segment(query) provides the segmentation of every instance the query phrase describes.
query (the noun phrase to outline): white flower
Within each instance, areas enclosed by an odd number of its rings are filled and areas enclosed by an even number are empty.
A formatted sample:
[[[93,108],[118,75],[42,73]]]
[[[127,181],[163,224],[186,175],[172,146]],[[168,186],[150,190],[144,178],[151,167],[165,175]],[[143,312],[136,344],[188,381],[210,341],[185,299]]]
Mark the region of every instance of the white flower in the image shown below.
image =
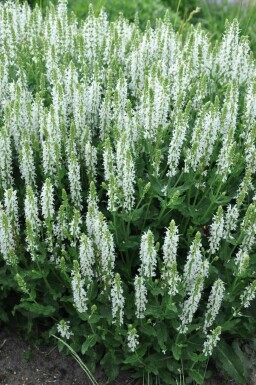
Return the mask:
[[[56,237],[63,241],[68,238],[69,229],[67,217],[67,208],[65,204],[62,204],[59,208],[57,216],[57,222],[55,225],[54,229],[54,233]]]
[[[75,209],[74,212],[73,217],[69,225],[69,231],[71,238],[72,236],[71,246],[75,247],[78,239],[79,238],[81,229],[80,228],[82,222],[81,215],[79,210]]]
[[[96,172],[97,160],[97,148],[92,145],[88,142],[85,144],[84,153],[85,164],[86,166],[87,172],[92,179],[94,179],[96,178],[97,170]]]
[[[131,352],[135,352],[139,343],[138,339],[139,337],[137,333],[137,332],[136,328],[132,328],[128,330],[127,341],[128,339],[128,347]]]
[[[92,282],[92,279],[94,275],[93,266],[95,260],[92,242],[85,234],[82,234],[80,238],[79,254],[80,266],[83,276],[87,278],[89,282]]]
[[[147,289],[146,287],[144,278],[141,276],[136,275],[135,278],[134,282],[135,290],[135,303],[136,309],[135,313],[137,318],[143,318],[145,317],[144,313],[146,309],[147,299]]]
[[[207,335],[207,338],[203,346],[203,354],[208,357],[212,355],[212,352],[214,348],[217,344],[220,339],[221,329],[220,325],[213,330],[212,329],[211,334]]]
[[[240,275],[244,273],[249,264],[249,260],[250,261],[247,247],[240,247],[235,257],[235,263],[237,266],[237,272],[234,274],[239,275]]]
[[[78,161],[74,153],[73,152],[69,155],[68,162],[68,174],[70,186],[71,199],[76,208],[80,209],[82,207],[81,204],[81,192],[80,171],[80,166]]]
[[[16,265],[18,260],[18,259],[15,253],[15,244],[13,230],[11,222],[9,217],[4,211],[0,201],[0,250],[6,263],[10,265]]]
[[[11,225],[14,233],[16,236],[19,232],[20,227],[19,225],[18,206],[17,193],[18,192],[12,189],[7,189],[4,194],[5,210],[6,214]]]
[[[134,187],[135,181],[135,167],[132,155],[130,150],[128,150],[123,154],[117,152],[117,177],[122,190],[123,198],[122,207],[127,211],[131,211],[134,205],[135,201],[134,195],[135,191]],[[121,163],[120,161],[122,158],[122,167],[118,167]]]
[[[168,160],[169,170],[166,174],[171,177],[177,173],[182,147],[185,140],[186,135],[188,127],[189,111],[188,107],[184,113],[180,110],[176,113],[174,117],[172,137],[171,141],[169,145]]]
[[[87,294],[84,288],[85,284],[85,282],[81,275],[80,271],[79,270],[79,265],[77,261],[74,261],[74,268],[71,272],[72,279],[71,282],[72,289],[74,302],[76,308],[79,313],[82,313],[87,311],[87,301],[88,299]]]
[[[1,153],[0,160],[0,176],[1,176],[0,180],[1,180],[0,184],[4,190],[11,187],[13,184],[13,179],[12,160],[11,139],[11,137],[9,136],[4,128],[0,128],[0,155]]]
[[[202,254],[201,250],[202,246],[201,241],[201,235],[198,231],[193,242],[190,248],[186,263],[184,269],[184,280],[186,288],[186,291],[189,292],[193,289],[194,285],[195,282],[198,276],[201,275],[205,278],[208,274],[209,264],[207,260],[203,261],[202,258]]]
[[[38,249],[38,238],[40,230],[39,210],[37,198],[32,189],[31,186],[27,186],[26,193],[24,208],[25,213],[26,229],[26,235],[27,249],[30,253],[33,261],[36,257],[36,252]]]
[[[184,334],[188,331],[188,326],[192,321],[194,315],[197,309],[202,295],[204,278],[202,275],[198,275],[194,282],[190,292],[189,293],[189,297],[185,301],[183,305],[181,314],[180,316],[181,324],[178,328],[179,333]]]
[[[30,222],[30,223],[32,227],[35,232],[39,229],[40,222],[39,217],[39,213],[38,200],[31,186],[27,186],[26,191],[26,195],[24,205],[25,217],[26,221]]]
[[[228,133],[225,137],[223,141],[223,144],[216,163],[217,163],[217,169],[216,173],[222,177],[222,183],[225,183],[228,177],[228,176],[231,172],[231,168],[233,164],[236,145],[236,143],[233,137],[233,129],[230,129]]]
[[[141,261],[141,265],[140,272],[142,276],[147,277],[154,277],[156,273],[155,272],[156,267],[157,263],[157,253],[154,244],[154,236],[150,229],[148,231],[143,234],[141,238],[140,250],[140,254],[139,256]]]
[[[213,218],[213,222],[210,226],[210,236],[209,240],[210,248],[210,253],[213,254],[219,249],[220,243],[223,237],[224,231],[224,225],[223,210],[221,206],[219,206],[217,213],[218,214],[215,214]]]
[[[70,332],[70,321],[61,320],[57,325],[57,330],[58,332],[61,336],[61,338],[66,338],[67,340],[71,338],[74,334],[71,330]]]
[[[241,301],[241,305],[246,308],[248,308],[250,305],[251,301],[255,298],[256,294],[256,280],[255,280],[249,284],[244,290],[241,296],[240,297]]]
[[[21,146],[20,153],[20,160],[19,164],[22,177],[25,181],[26,186],[27,185],[35,185],[36,172],[35,171],[34,157],[32,148],[31,144],[28,140],[24,140]]]
[[[162,272],[162,280],[167,282],[169,292],[168,292],[171,296],[175,295],[178,291],[178,283],[180,279],[177,269],[177,264],[176,260],[178,244],[179,238],[178,229],[175,224],[174,220],[172,220],[168,229],[167,229],[163,247],[163,256],[164,264]]]
[[[224,287],[224,283],[221,279],[217,279],[214,283],[211,290],[207,305],[207,310],[205,316],[204,328],[204,332],[206,332],[206,329],[210,327],[213,323],[219,311],[223,298],[225,289]]]
[[[112,306],[112,323],[120,325],[123,324],[124,311],[124,307],[125,299],[123,295],[123,291],[121,279],[119,274],[117,272],[112,282],[111,292]]]
[[[244,177],[242,181],[239,186],[238,191],[236,196],[237,206],[239,208],[243,202],[246,196],[248,195],[249,191],[254,189],[253,185],[252,184],[252,174],[250,169],[248,168],[246,168]]]
[[[208,165],[214,148],[215,143],[219,135],[220,125],[220,117],[218,109],[218,104],[214,105],[207,102],[203,108],[200,115],[195,122],[195,126],[193,130],[191,142],[191,148],[187,150],[185,162],[185,172],[189,172],[189,169],[196,171]]]
[[[46,221],[52,220],[54,215],[54,204],[53,187],[50,181],[51,180],[47,178],[44,184],[42,189],[41,196],[42,213],[45,220]]]
[[[242,223],[241,225],[241,229],[244,236],[244,238],[242,244],[242,248],[247,248],[245,249],[250,250],[252,246],[255,242],[256,230],[256,201],[254,196],[253,201],[254,202],[250,204],[247,209]]]
[[[225,218],[225,224],[223,238],[225,239],[232,238],[231,233],[231,232],[236,230],[237,226],[237,222],[239,215],[238,207],[235,204],[234,206],[228,205]]]

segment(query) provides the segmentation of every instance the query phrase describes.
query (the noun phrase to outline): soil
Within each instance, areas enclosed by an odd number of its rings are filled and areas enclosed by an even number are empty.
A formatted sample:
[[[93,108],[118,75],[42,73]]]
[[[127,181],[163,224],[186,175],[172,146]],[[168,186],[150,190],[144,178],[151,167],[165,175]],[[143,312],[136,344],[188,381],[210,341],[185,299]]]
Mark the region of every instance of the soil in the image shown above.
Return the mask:
[[[74,359],[59,352],[57,346],[51,346],[41,345],[39,348],[32,344],[25,341],[20,337],[5,331],[0,331],[0,385],[92,385],[86,375]],[[140,385],[140,381],[135,381],[131,379],[127,373],[125,373],[110,385]],[[217,375],[205,385],[238,385],[233,382],[225,380],[221,377]],[[99,369],[94,375],[99,385],[106,385],[107,379]],[[255,376],[248,385],[256,385],[256,373]]]
[[[86,375],[77,363],[71,356],[67,356],[59,352],[57,346],[50,346],[42,345],[38,347],[26,341],[12,333],[0,331],[0,385],[91,385]],[[99,371],[94,375],[99,385],[106,384],[106,377]],[[122,381],[122,385],[129,385],[128,380],[130,380],[126,375],[126,380]]]

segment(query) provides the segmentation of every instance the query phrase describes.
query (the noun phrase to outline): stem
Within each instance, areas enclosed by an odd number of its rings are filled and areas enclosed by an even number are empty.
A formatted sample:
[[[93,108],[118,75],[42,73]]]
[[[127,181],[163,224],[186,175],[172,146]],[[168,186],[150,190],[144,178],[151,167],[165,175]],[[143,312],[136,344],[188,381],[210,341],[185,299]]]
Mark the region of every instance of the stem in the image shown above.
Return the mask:
[[[119,239],[117,229],[116,213],[117,212],[113,212],[112,215],[113,215],[114,227],[116,242],[117,246],[119,246]]]
[[[49,289],[50,293],[52,292],[52,289],[48,281],[42,272],[42,271],[39,264],[37,260],[36,261],[36,265],[40,273],[42,273],[43,279],[45,284],[48,289]]]
[[[174,189],[176,187],[184,173],[184,172],[183,168],[178,178],[173,187]]]
[[[222,182],[221,181],[218,187],[217,191],[212,202],[210,204],[208,208],[202,218],[202,222],[203,224],[205,217],[206,219],[208,214],[216,203],[216,198],[217,198],[222,186]],[[205,198],[203,197],[201,201],[199,203]]]
[[[183,232],[184,236],[185,235],[187,228],[187,227],[189,223],[190,218],[189,216],[186,220],[185,225]],[[189,208],[190,202],[190,197],[191,193],[190,188],[188,193],[187,204]]]

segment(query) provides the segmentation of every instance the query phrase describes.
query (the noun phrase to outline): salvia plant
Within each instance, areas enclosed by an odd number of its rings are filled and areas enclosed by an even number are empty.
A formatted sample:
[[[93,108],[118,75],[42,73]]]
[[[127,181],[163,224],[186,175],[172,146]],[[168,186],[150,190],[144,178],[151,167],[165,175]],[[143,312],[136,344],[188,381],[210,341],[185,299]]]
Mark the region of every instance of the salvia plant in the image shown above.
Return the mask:
[[[130,23],[122,16],[110,23],[103,11],[96,17],[91,6],[87,19],[78,23],[75,16],[68,15],[66,0],[60,0],[57,7],[50,6],[43,16],[38,6],[33,10],[27,5],[9,1],[0,3],[0,279],[0,319],[29,333],[38,330],[47,335],[58,333],[83,359],[92,371],[99,362],[111,379],[121,370],[130,370],[134,377],[160,378],[162,383],[175,384],[182,370],[186,383],[203,383],[211,355],[216,365],[243,385],[250,369],[242,347],[255,336],[256,259],[255,254],[256,214],[255,177],[256,169],[256,66],[247,38],[240,37],[238,21],[227,22],[225,32],[220,42],[212,42],[199,25],[182,34],[174,31],[167,12],[164,20],[158,20],[153,30],[149,24],[143,33],[136,22]]]

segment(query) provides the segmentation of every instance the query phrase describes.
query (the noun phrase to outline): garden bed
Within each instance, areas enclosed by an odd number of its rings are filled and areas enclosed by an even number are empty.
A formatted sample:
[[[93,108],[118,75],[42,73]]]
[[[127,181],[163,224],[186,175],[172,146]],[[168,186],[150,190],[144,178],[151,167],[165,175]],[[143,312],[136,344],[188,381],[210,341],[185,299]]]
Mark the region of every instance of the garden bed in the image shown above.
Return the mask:
[[[87,379],[86,375],[74,359],[59,352],[57,346],[43,345],[39,347],[24,340],[15,334],[2,331],[0,334],[0,385],[45,385],[49,384],[60,385],[89,385],[90,381]],[[141,383],[132,380],[128,374],[124,373],[115,381],[111,385],[129,385],[133,384],[138,385]],[[207,381],[206,385],[237,385],[232,381],[228,381],[216,374],[212,380]],[[106,378],[99,368],[95,375],[99,385],[105,384],[107,382]],[[248,385],[256,385],[256,375],[255,373]]]

